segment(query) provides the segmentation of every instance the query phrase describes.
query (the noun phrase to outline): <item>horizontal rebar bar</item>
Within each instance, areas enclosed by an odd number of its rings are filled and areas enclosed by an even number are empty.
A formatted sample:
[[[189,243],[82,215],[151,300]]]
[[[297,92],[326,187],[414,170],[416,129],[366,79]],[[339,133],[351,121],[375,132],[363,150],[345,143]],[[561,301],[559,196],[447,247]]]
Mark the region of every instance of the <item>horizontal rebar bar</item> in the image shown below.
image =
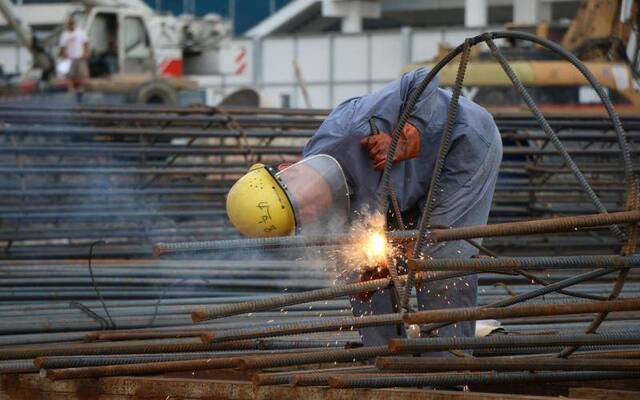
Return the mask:
[[[420,387],[424,386],[439,387],[453,387],[461,385],[541,382],[574,381],[607,380],[616,379],[635,379],[640,377],[640,371],[629,372],[583,371],[559,372],[554,371],[550,372],[501,372],[489,373],[445,374],[401,375],[395,374],[346,374],[342,376],[334,375],[327,380],[331,388],[373,388],[396,387]]]
[[[388,343],[389,350],[395,353],[418,353],[451,350],[451,349],[464,350],[510,348],[525,347],[552,347],[557,346],[580,345],[592,346],[597,345],[615,346],[640,344],[640,335],[634,333],[630,334],[603,333],[599,334],[557,335],[533,335],[473,337],[422,338],[418,339],[390,339]]]
[[[406,324],[421,324],[443,322],[455,322],[488,319],[496,319],[537,316],[549,316],[603,312],[626,311],[640,311],[640,299],[628,299],[626,300],[614,300],[591,302],[559,303],[553,304],[530,304],[496,308],[492,307],[476,307],[432,310],[409,313],[404,315],[403,319]]]
[[[88,367],[57,369],[46,370],[46,377],[51,380],[72,379],[94,377],[155,374],[166,372],[191,371],[212,369],[229,368],[236,367],[240,359],[237,357],[221,357],[219,358],[208,358],[196,360],[168,361],[118,365],[112,365]]]
[[[460,371],[528,371],[556,370],[563,371],[640,371],[640,360],[610,359],[564,359],[551,357],[543,358],[498,357],[478,358],[424,357],[378,357],[375,364],[378,369],[386,371],[427,372]]]
[[[474,226],[447,229],[433,230],[428,237],[432,242],[438,242],[499,236],[526,235],[545,233],[568,232],[574,231],[583,228],[588,228],[618,224],[629,223],[637,223],[640,219],[640,210],[613,213],[585,215],[572,217],[565,217],[488,225]]]
[[[582,228],[590,228],[616,224],[636,222],[640,220],[640,210],[602,214],[594,214],[571,217],[566,217],[527,221],[446,229],[433,229],[429,236],[430,240],[438,242],[497,236],[508,236],[512,235],[569,232]],[[362,238],[347,234],[335,234],[333,235],[303,235],[288,237],[277,237],[250,239],[240,239],[216,241],[183,242],[171,243],[157,243],[154,247],[154,254],[159,255],[174,252],[190,251],[243,249],[252,248],[299,247],[333,245],[341,245],[360,242]],[[416,230],[387,232],[387,239],[391,242],[397,242],[415,239]]]
[[[200,336],[203,343],[217,343],[231,341],[278,336],[292,335],[308,333],[338,331],[347,330],[352,330],[364,327],[395,325],[402,323],[402,315],[398,314],[381,314],[356,317],[355,316],[328,318],[321,318],[317,320],[305,320],[279,323],[272,327],[268,327],[232,329],[225,331],[207,332]]]
[[[329,349],[323,351],[281,355],[268,355],[243,357],[239,363],[238,367],[242,369],[261,369],[310,364],[327,363],[337,363],[341,362],[348,363],[371,359],[380,356],[394,355],[386,346],[372,346],[353,349],[343,349],[337,350]]]
[[[290,293],[246,302],[227,304],[214,307],[197,309],[191,312],[192,320],[196,322],[246,313],[269,310],[291,305],[306,303],[316,301],[332,299],[348,295],[353,295],[362,292],[377,290],[385,288],[389,286],[390,282],[390,278],[383,278],[363,282],[359,282],[346,285],[336,285],[331,287],[298,293]]]
[[[358,282],[346,284],[337,284],[332,287],[297,293],[290,293],[267,298],[198,309],[192,311],[192,320],[196,322],[246,313],[272,310],[288,306],[318,301],[335,299],[343,296],[354,295],[359,293],[378,290],[387,288],[390,284],[390,278],[382,278],[362,282]],[[417,275],[417,280],[423,283],[459,277],[467,273],[454,272],[437,274],[431,273],[421,274]],[[406,280],[406,276],[400,276],[400,282],[402,283]]]
[[[499,270],[511,271],[519,269],[558,269],[612,267],[623,267],[627,268],[640,267],[640,255],[627,256],[611,255],[587,255],[583,256],[562,256],[540,257],[509,257],[487,258],[461,259],[456,258],[438,259],[409,260],[408,267],[417,271],[445,271],[449,270],[462,271],[489,272]]]
[[[113,354],[127,354],[170,353],[233,350],[252,350],[257,349],[258,341],[250,341],[230,342],[214,344],[204,344],[197,340],[186,339],[178,341],[169,341],[163,340],[147,341],[115,342],[70,344],[36,345],[0,349],[0,360],[25,359],[30,359],[42,356],[59,356]]]

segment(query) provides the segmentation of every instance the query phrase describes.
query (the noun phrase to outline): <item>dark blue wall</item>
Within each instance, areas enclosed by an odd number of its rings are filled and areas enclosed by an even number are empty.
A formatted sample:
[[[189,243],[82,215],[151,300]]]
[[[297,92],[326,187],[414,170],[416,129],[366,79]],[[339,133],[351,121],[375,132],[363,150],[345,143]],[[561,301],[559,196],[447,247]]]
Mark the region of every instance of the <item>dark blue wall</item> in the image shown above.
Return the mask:
[[[184,13],[194,13],[200,16],[210,12],[219,14],[226,18],[233,18],[234,34],[239,36],[269,16],[272,11],[277,10],[292,0],[144,0],[152,7],[178,15]],[[195,2],[195,9],[191,8]]]

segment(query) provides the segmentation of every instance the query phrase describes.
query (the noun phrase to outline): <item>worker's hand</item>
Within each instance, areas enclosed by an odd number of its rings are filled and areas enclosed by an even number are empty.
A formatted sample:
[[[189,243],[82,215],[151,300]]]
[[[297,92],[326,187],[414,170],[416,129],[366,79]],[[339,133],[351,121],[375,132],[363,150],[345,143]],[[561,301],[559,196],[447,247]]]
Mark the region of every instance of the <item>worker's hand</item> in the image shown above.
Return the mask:
[[[420,144],[420,138],[418,130],[411,123],[406,123],[400,136],[394,157],[393,163],[414,158],[419,154]],[[387,133],[381,133],[369,136],[361,140],[361,144],[368,152],[374,164],[374,169],[379,171],[383,170],[391,142],[391,136]]]
[[[360,275],[360,282],[364,282],[372,280],[379,279],[388,278],[389,274],[388,268],[384,267],[377,267],[379,268],[368,269],[364,270]],[[372,291],[362,292],[356,296],[360,301],[365,302],[369,301],[376,291]]]

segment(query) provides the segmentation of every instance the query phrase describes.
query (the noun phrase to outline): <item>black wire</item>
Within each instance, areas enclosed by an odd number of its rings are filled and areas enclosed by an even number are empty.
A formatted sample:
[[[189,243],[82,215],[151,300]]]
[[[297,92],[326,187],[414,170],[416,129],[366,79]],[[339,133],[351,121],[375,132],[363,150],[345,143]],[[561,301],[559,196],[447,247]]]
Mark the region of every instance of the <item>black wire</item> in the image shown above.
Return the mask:
[[[175,284],[166,287],[163,291],[158,297],[155,307],[154,313],[150,321],[147,323],[146,328],[152,327],[152,326],[155,321],[157,317],[159,312],[159,308],[160,304],[169,288],[175,285],[178,285],[192,279],[193,278],[183,278]],[[209,279],[199,278],[201,280],[207,283],[210,283]]]
[[[152,327],[152,326],[155,321],[157,317],[159,312],[159,308],[160,304],[166,293],[168,289],[174,285],[170,285],[172,286],[167,286],[158,297],[155,307],[154,313],[152,317],[148,323],[147,322],[146,328]],[[190,279],[188,278],[184,278],[179,281],[175,285],[178,285],[185,282],[186,281]]]
[[[75,307],[83,312],[92,318],[100,324],[101,330],[105,330],[109,328],[109,322],[101,316],[99,315],[88,307],[81,303],[76,301],[70,301],[69,306]]]
[[[106,244],[106,242],[102,240],[94,242],[90,244],[89,251],[88,262],[88,266],[92,283],[94,290],[99,298],[101,302],[106,315],[110,323],[108,328],[113,329],[118,329],[110,314],[107,307],[104,299],[100,291],[97,286],[93,272],[92,268],[92,264],[93,250],[96,245],[101,244]]]

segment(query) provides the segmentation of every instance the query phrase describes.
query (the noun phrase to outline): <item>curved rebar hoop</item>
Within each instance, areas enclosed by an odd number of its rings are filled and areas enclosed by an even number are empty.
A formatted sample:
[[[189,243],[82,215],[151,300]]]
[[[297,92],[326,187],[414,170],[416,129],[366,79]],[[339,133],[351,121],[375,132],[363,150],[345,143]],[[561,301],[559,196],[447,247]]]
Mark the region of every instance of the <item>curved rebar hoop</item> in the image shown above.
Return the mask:
[[[390,184],[390,174],[396,149],[400,135],[417,101],[425,89],[441,69],[462,52],[468,54],[469,48],[483,42],[487,44],[518,92],[530,109],[546,134],[559,152],[565,162],[570,168],[581,186],[599,212],[606,213],[606,209],[551,127],[537,107],[519,79],[494,43],[492,39],[516,39],[535,43],[559,55],[575,66],[598,94],[611,120],[622,155],[627,203],[627,208],[638,208],[638,188],[633,171],[630,150],[621,121],[607,94],[593,75],[580,60],[557,44],[529,33],[509,31],[498,31],[485,33],[468,39],[451,51],[431,69],[412,95],[404,110],[392,135],[392,140],[385,164],[379,196],[379,211],[385,216],[388,203]],[[430,199],[434,183],[438,182],[441,169],[436,166],[421,219],[414,253],[417,258],[422,254],[432,206]],[[626,243],[623,249],[624,254],[635,251],[636,228],[634,224],[630,224],[628,237],[614,224],[609,228],[619,240]],[[597,275],[606,271],[611,272],[620,271],[609,298],[616,298],[622,290],[628,269],[604,269],[592,271]],[[464,78],[463,63],[466,67],[465,57],[462,56],[447,119],[448,125],[450,118],[455,119],[458,97],[454,95],[458,85],[458,78]],[[408,304],[413,283],[410,270],[403,296],[403,305]],[[606,317],[606,313],[601,313],[592,322],[587,332],[595,332],[601,323]],[[439,149],[448,148],[447,124],[445,128]],[[576,348],[566,348],[559,356],[569,356]]]
[[[413,252],[413,258],[421,257],[426,238],[425,232],[430,223],[432,212],[435,206],[435,198],[433,197],[440,185],[440,178],[444,163],[445,158],[450,148],[450,140],[455,122],[459,100],[470,53],[471,41],[468,39],[464,42],[461,54],[457,73],[449,105],[437,156],[422,215],[420,220],[418,229],[419,231]],[[410,270],[407,277],[407,283],[403,295],[402,304],[404,309],[407,310],[409,306],[409,300],[414,282],[415,272]]]

